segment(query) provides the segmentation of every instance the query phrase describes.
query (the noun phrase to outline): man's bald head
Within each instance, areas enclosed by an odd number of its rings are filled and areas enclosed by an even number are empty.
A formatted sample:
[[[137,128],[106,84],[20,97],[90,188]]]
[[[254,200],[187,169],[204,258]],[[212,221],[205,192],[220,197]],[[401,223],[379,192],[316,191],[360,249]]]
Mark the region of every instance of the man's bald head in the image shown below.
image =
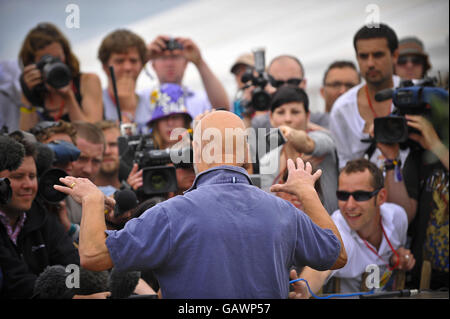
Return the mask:
[[[234,113],[227,111],[216,111],[208,114],[201,119],[196,125],[194,129],[194,158],[199,172],[215,166],[223,165],[244,166],[249,162],[249,150],[247,142],[247,134],[245,125],[241,119]]]

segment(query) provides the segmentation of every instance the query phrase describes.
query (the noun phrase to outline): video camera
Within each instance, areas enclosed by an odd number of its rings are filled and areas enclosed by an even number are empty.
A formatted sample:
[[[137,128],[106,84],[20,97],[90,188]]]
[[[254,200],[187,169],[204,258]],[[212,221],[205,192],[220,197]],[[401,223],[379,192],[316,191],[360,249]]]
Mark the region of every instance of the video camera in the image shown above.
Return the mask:
[[[252,92],[251,101],[244,108],[251,108],[256,111],[264,111],[270,109],[271,95],[265,91],[265,87],[269,82],[269,78],[267,73],[265,70],[265,49],[261,48],[253,51],[255,65],[254,69],[250,68],[245,71],[241,78],[241,82],[245,83],[252,82],[248,85],[254,87],[254,90]],[[254,72],[257,72],[255,77]]]
[[[143,169],[143,186],[139,191],[144,197],[148,197],[169,192],[175,192],[178,188],[176,176],[176,168],[185,168],[192,167],[193,156],[191,147],[176,149],[172,148],[160,150],[156,148],[150,134],[145,135],[125,136],[120,136],[118,140],[120,160],[124,162],[127,166],[132,167],[134,163],[138,163],[139,169]],[[166,166],[171,162],[176,166]]]
[[[379,102],[392,99],[395,107],[394,111],[388,116],[374,119],[374,141],[387,144],[402,143],[408,141],[408,135],[414,132],[418,132],[416,129],[408,127],[405,114],[416,115],[431,116],[431,106],[440,100],[444,102],[448,105],[448,92],[441,88],[435,87],[435,79],[430,78],[427,78],[413,82],[409,80],[402,81],[400,85],[397,89],[388,89],[378,92],[375,96],[375,100]]]

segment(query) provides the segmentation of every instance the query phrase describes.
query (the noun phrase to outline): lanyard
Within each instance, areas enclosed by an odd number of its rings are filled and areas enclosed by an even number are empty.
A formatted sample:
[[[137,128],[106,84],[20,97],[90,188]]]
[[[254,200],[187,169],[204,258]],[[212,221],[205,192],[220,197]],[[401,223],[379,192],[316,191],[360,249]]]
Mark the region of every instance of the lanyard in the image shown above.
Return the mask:
[[[392,267],[388,264],[385,263],[385,264],[388,268],[391,271],[397,268],[398,265],[400,261],[400,259],[396,251],[393,247],[386,234],[380,218],[380,225],[387,242],[389,246],[393,253],[397,256],[397,260],[396,264]],[[366,240],[363,239],[364,242],[367,247],[384,262],[383,258],[368,244]]]
[[[378,117],[375,111],[373,106],[369,95],[368,87],[369,86],[365,85],[365,90],[369,106],[375,118],[377,118]]]

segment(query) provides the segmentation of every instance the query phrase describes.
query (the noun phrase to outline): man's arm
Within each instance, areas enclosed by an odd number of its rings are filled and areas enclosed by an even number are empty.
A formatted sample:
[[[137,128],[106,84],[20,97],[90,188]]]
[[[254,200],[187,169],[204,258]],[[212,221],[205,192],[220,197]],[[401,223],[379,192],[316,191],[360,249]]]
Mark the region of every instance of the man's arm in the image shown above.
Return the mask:
[[[191,39],[185,38],[177,38],[176,40],[184,46],[182,52],[185,57],[195,65],[199,73],[206,92],[209,100],[213,108],[224,108],[229,110],[230,106],[230,103],[225,89],[221,83],[205,61],[202,56],[199,49],[196,45]]]
[[[335,263],[330,269],[338,269],[344,267],[347,261],[347,257],[344,245],[342,239],[338,230],[332,219],[323,206],[317,193],[314,187],[314,184],[322,174],[322,170],[318,170],[312,175],[312,169],[311,165],[308,161],[305,166],[304,163],[300,158],[297,158],[297,168],[291,159],[288,160],[287,165],[289,173],[288,178],[285,184],[278,184],[271,187],[270,191],[275,192],[283,191],[284,192],[295,195],[299,198],[303,206],[305,212],[315,224],[324,229],[330,229],[338,239],[340,243],[340,250],[339,255]]]
[[[331,270],[322,271],[318,271],[306,266],[303,269],[299,276],[295,279],[301,278],[306,280],[311,290],[315,294],[317,294],[319,290],[324,286],[325,280],[331,275]],[[312,296],[307,287],[305,283],[301,281],[298,281],[293,284],[295,290],[289,294],[289,299],[308,299]],[[294,279],[294,274],[291,270],[291,280]]]
[[[83,212],[80,226],[79,247],[80,262],[81,266],[89,270],[96,271],[100,271],[109,269],[113,267],[113,263],[106,244],[106,240],[107,236],[105,232],[106,226],[104,214],[105,208],[105,197],[101,191],[91,182],[87,179],[68,176],[59,180],[68,187],[56,185],[53,187],[57,190],[72,196],[77,202],[81,203]]]

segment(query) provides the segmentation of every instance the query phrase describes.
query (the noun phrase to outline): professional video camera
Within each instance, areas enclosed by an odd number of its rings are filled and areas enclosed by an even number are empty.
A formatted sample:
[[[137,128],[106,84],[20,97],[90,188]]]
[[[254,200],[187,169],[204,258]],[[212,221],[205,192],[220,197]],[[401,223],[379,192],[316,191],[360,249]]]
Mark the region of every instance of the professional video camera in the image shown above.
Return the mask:
[[[55,204],[63,200],[67,195],[54,189],[54,184],[64,186],[59,180],[59,178],[69,175],[62,169],[54,167],[56,166],[60,166],[77,160],[80,154],[80,150],[72,144],[62,140],[56,140],[58,141],[53,141],[47,144],[41,144],[37,146],[38,152],[37,159],[38,177],[39,181],[38,190],[38,195],[48,203]]]
[[[176,168],[181,167],[192,167],[192,150],[190,147],[177,149],[172,148],[160,150],[156,149],[153,141],[151,135],[142,135],[138,136],[122,136],[118,138],[119,152],[120,158],[127,166],[132,167],[133,163],[138,163],[139,169],[143,169],[143,187],[137,191],[143,193],[144,197],[148,197],[169,192],[175,192],[177,189]],[[166,166],[171,162],[176,166]]]
[[[271,98],[270,94],[265,91],[265,88],[269,81],[268,75],[265,69],[265,49],[261,48],[253,51],[255,64],[255,69],[250,68],[245,71],[241,78],[241,82],[245,83],[252,82],[248,85],[254,87],[252,94],[251,101],[244,108],[251,108],[256,111],[262,111],[270,109],[270,104]],[[256,76],[255,76],[254,72],[256,72]]]
[[[444,102],[448,106],[448,92],[441,88],[435,87],[435,79],[430,78],[426,78],[414,82],[410,80],[402,81],[400,85],[396,90],[388,89],[378,92],[375,96],[375,101],[382,101],[392,99],[395,107],[394,111],[390,115],[385,117],[375,118],[374,123],[374,141],[389,144],[406,142],[410,133],[418,131],[413,128],[408,127],[407,122],[404,116],[407,114],[412,115],[422,115],[427,117],[431,116],[432,105],[436,103],[440,100]]]
[[[50,55],[45,55],[36,63],[36,67],[41,71],[43,82],[34,86],[33,88],[29,89],[25,83],[23,79],[23,74],[21,75],[20,80],[21,87],[24,94],[29,101],[35,105],[43,106],[43,100],[44,96],[47,91],[45,84],[46,83],[50,86],[56,89],[59,89],[68,85],[72,79],[72,75],[69,67],[65,64],[59,59]]]

